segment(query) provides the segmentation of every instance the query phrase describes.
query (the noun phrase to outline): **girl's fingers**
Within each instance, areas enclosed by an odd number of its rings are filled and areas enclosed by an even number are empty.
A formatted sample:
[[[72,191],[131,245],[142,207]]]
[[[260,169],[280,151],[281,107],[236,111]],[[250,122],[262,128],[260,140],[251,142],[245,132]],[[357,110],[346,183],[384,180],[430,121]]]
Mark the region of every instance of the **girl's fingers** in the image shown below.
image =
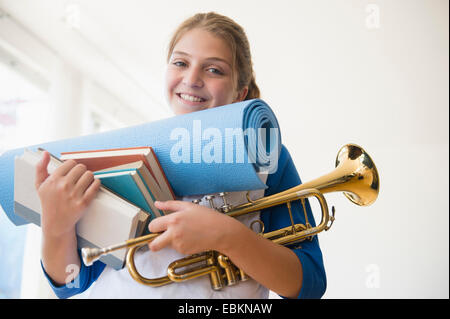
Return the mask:
[[[184,209],[193,203],[191,203],[184,201],[170,200],[168,201],[155,201],[155,206],[159,209],[167,211],[179,211]]]
[[[52,174],[53,176],[58,177],[65,176],[71,169],[77,165],[77,163],[73,160],[67,160],[56,169]]]
[[[84,193],[83,198],[85,203],[90,203],[94,198],[97,193],[99,188],[100,188],[101,183],[99,179],[93,179],[92,183],[89,185]]]
[[[165,247],[169,246],[171,244],[171,240],[170,231],[165,231],[158,236],[151,242],[148,245],[149,249],[152,251],[158,251]]]
[[[75,184],[76,184],[82,175],[87,171],[87,167],[83,164],[77,164],[66,174],[66,178],[71,182]]]
[[[90,186],[94,179],[94,174],[90,171],[85,171],[78,180],[77,182],[76,180],[75,189],[76,189],[78,193],[83,194],[89,186]]]
[[[49,153],[45,151],[42,158],[38,163],[36,167],[35,184],[37,190],[40,186],[46,179],[49,175],[47,169],[50,160],[50,156]]]
[[[168,225],[167,224],[167,223],[169,216],[163,216],[156,218],[151,221],[148,226],[150,232],[155,233],[161,232],[166,230]]]

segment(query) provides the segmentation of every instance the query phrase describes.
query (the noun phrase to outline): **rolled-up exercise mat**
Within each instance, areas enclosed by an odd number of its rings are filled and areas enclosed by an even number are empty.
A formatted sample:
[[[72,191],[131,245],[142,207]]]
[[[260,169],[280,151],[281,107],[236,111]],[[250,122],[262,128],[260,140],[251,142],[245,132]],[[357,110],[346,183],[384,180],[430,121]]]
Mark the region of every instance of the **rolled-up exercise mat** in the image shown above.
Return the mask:
[[[277,168],[278,157],[281,149],[281,137],[277,120],[271,108],[259,98],[168,118],[140,125],[95,134],[55,141],[27,147],[29,149],[42,148],[59,157],[62,152],[146,146],[152,146],[177,197],[201,194],[210,194],[225,191],[237,191],[262,189],[267,187],[256,174],[262,171],[274,172]],[[27,224],[24,219],[14,214],[14,157],[23,154],[24,147],[5,152],[0,157],[0,203],[10,220],[16,225]]]

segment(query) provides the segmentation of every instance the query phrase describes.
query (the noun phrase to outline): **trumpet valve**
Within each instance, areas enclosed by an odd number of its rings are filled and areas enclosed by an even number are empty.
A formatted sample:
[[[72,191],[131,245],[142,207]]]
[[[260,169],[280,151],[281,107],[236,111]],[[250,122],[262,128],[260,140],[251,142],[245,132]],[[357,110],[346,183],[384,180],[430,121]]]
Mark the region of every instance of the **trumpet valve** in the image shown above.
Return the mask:
[[[225,270],[226,282],[229,287],[238,283],[238,279],[236,275],[236,273],[237,267],[231,262],[227,256],[220,254],[219,254],[218,258],[218,262],[221,267]]]
[[[228,204],[226,198],[227,192],[222,192],[218,194],[222,199],[223,203],[223,207],[222,205],[219,209],[222,213],[226,213],[230,211],[232,209],[232,205]]]
[[[209,202],[210,208],[215,209],[215,208],[213,200],[215,197],[214,195],[208,195],[204,198]]]
[[[222,274],[221,268],[217,263],[217,253],[213,251],[211,251],[209,257],[206,261],[207,266],[212,266],[215,270],[209,273],[211,288],[216,291],[217,291],[221,290],[224,286],[224,282]]]
[[[239,273],[241,282],[242,281],[246,281],[250,278],[249,277],[243,270],[239,268]]]
[[[231,211],[232,207],[231,205],[224,205],[220,207],[219,208],[220,212],[225,213],[229,213],[227,212]]]

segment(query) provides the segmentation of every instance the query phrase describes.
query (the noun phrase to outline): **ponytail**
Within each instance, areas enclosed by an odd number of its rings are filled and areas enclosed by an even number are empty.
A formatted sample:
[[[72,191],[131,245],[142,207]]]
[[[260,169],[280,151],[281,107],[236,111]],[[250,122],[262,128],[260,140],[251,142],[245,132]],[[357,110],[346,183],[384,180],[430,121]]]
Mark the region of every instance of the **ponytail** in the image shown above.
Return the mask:
[[[255,78],[253,75],[248,86],[248,92],[246,96],[245,100],[249,100],[253,99],[260,98],[260,92],[259,88],[256,83]]]

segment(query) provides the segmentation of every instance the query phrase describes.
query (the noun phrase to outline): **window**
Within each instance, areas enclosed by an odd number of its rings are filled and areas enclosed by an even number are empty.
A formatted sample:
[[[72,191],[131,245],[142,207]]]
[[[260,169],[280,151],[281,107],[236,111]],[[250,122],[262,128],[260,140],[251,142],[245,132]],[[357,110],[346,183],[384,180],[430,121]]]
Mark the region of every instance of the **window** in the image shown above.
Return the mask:
[[[48,94],[32,84],[14,69],[15,64],[0,63],[0,81],[2,88],[0,92],[0,153],[18,147],[40,143],[44,137],[42,126],[45,121],[48,109]],[[18,227],[11,223],[0,207],[0,298],[19,298],[22,277],[23,255],[27,232],[27,226]]]

